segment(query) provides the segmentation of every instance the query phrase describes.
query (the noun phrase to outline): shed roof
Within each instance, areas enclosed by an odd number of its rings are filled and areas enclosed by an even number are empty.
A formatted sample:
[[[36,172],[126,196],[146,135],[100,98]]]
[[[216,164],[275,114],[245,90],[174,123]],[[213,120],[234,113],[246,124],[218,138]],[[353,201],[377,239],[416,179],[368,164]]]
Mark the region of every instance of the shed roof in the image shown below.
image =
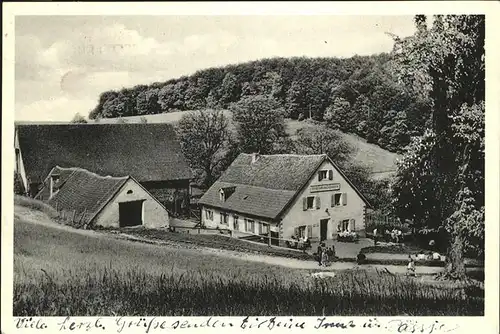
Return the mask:
[[[48,204],[60,211],[62,210],[81,214],[85,213],[81,223],[90,223],[93,219],[107,204],[128,180],[132,178],[128,177],[121,177],[101,176],[80,168],[61,168],[57,166],[51,172],[49,176],[55,173],[60,173],[60,180],[58,183],[59,190],[48,200]]]

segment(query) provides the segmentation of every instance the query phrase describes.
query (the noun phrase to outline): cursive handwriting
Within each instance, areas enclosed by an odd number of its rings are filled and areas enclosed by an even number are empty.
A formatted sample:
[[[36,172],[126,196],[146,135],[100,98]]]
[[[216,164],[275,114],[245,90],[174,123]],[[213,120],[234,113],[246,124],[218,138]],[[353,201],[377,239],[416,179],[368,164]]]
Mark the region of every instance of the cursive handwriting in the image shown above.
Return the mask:
[[[360,321],[353,319],[320,317],[309,320],[290,317],[251,317],[224,319],[218,317],[198,318],[188,318],[146,317],[134,318],[130,317],[102,318],[97,317],[80,320],[67,316],[61,320],[39,317],[21,317],[13,319],[16,329],[43,330],[50,332],[101,332],[105,330],[118,333],[127,332],[142,333],[146,334],[168,330],[199,329],[208,328],[218,329],[225,328],[231,328],[248,331],[257,329],[268,330],[284,329],[289,330],[323,330],[348,331],[355,328],[364,330],[370,333],[380,329],[390,333],[419,334],[442,334],[454,331],[459,327],[435,320],[421,321],[410,319],[394,319],[380,320],[375,317]]]
[[[422,333],[431,334],[437,332],[450,332],[455,330],[459,327],[450,327],[445,324],[438,321],[437,320],[431,323],[422,323],[415,320],[390,320],[386,328],[387,329],[395,331],[398,333]]]
[[[79,322],[73,321],[68,315],[63,321],[58,323],[59,331],[69,331],[82,330],[89,331],[94,329],[98,329],[105,330],[105,328],[102,323],[102,319],[100,318],[96,318],[95,320],[87,321],[81,321]]]

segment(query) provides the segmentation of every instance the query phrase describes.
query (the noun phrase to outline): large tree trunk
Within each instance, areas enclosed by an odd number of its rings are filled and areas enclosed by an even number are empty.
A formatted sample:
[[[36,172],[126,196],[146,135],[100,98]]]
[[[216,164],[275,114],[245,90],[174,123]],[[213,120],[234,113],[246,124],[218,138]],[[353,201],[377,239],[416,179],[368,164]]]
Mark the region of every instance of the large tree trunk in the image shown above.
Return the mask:
[[[450,247],[449,246],[446,262],[445,271],[441,277],[445,279],[462,280],[467,279],[463,255],[464,251],[464,241],[462,236],[458,235],[454,235]]]

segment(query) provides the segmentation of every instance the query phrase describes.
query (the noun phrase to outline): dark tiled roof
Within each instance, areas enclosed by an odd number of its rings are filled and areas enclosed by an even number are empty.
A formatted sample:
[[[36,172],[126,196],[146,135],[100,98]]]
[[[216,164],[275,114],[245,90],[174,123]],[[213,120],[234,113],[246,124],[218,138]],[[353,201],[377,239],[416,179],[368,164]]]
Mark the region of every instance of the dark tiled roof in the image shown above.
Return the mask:
[[[104,177],[79,168],[70,168],[66,169],[56,168],[54,170],[64,171],[65,179],[59,182],[59,191],[48,200],[48,204],[60,211],[75,212],[83,217],[81,223],[89,223],[95,216],[111,199],[130,177],[112,177],[108,176]],[[82,215],[85,211],[85,216]]]
[[[233,184],[217,181],[203,196],[199,203],[213,206],[235,212],[259,217],[268,218],[272,220],[276,218],[289,201],[294,197],[296,191],[270,189],[266,188],[247,185],[237,185],[234,192],[223,202],[220,200],[219,189],[231,186]]]
[[[252,154],[240,154],[223,174],[218,181],[234,184],[242,184],[249,185],[271,189],[297,191],[308,181],[312,173],[316,170],[326,157],[325,155],[290,155],[286,154],[280,155],[263,155],[259,156],[256,162],[252,163]]]
[[[19,124],[15,126],[18,132],[23,161],[28,179],[32,182],[37,183],[41,182],[54,166],[70,167],[77,166],[99,174],[117,176],[130,175],[140,182],[186,179],[191,179],[191,171],[181,151],[180,145],[176,138],[174,129],[171,124],[81,124],[25,125]]]
[[[314,173],[325,160],[330,161],[340,173],[369,206],[365,198],[336,165],[325,155],[260,155],[254,163],[251,154],[240,154],[223,174],[199,200],[199,204],[215,207],[259,217],[269,218],[273,220],[277,219],[286,207],[306,184]],[[224,201],[220,199],[220,188],[235,187],[235,192]]]

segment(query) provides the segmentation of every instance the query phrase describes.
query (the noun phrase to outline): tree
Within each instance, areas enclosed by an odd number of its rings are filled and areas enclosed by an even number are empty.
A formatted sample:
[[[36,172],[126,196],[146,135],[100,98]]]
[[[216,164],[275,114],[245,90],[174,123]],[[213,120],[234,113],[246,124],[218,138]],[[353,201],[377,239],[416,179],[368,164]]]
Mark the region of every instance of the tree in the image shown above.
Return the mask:
[[[303,118],[309,118],[309,113],[304,108],[303,103],[305,99],[305,93],[302,87],[298,82],[294,81],[290,86],[287,92],[285,108],[287,117],[294,119]]]
[[[227,107],[230,103],[234,102],[238,100],[240,94],[239,89],[237,78],[233,73],[229,72],[224,76],[220,89],[220,103],[223,108]]]
[[[281,138],[287,137],[284,119],[284,111],[276,100],[270,97],[259,95],[245,97],[238,102],[232,104],[229,108],[233,115],[233,119],[237,124],[237,136],[240,148],[242,152],[249,153],[257,152],[261,154],[272,154],[275,150],[275,144],[279,142]]]
[[[183,153],[194,173],[196,182],[201,186],[206,189],[218,178],[223,167],[227,164],[226,157],[230,148],[231,138],[231,134],[228,125],[228,120],[222,111],[205,110],[203,111],[190,112],[182,116],[176,127]]]
[[[72,123],[87,123],[87,121],[80,113],[76,113],[73,118],[71,122]]]
[[[354,151],[354,147],[345,141],[341,133],[325,126],[321,126],[316,126],[304,127],[297,130],[296,149],[298,154],[326,154],[337,163],[342,163],[350,160],[355,152]]]
[[[327,109],[324,117],[327,124],[331,127],[335,129],[339,129],[344,131],[348,131],[351,129],[350,118],[350,103],[342,97],[336,97],[331,105]]]
[[[414,94],[431,101],[430,129],[421,137],[414,139],[399,166],[394,186],[394,197],[393,202],[395,209],[403,218],[412,219],[417,227],[425,231],[446,231],[449,240],[447,262],[443,277],[461,279],[466,278],[463,260],[464,252],[469,248],[475,248],[480,254],[484,249],[484,157],[484,39],[485,29],[484,16],[475,15],[436,16],[432,28],[428,29],[423,16],[416,17],[417,33],[405,39],[395,37],[394,64],[400,78]]]
[[[137,95],[136,102],[137,115],[157,114],[161,112],[160,104],[158,102],[158,95],[159,89],[148,89],[141,92]]]

